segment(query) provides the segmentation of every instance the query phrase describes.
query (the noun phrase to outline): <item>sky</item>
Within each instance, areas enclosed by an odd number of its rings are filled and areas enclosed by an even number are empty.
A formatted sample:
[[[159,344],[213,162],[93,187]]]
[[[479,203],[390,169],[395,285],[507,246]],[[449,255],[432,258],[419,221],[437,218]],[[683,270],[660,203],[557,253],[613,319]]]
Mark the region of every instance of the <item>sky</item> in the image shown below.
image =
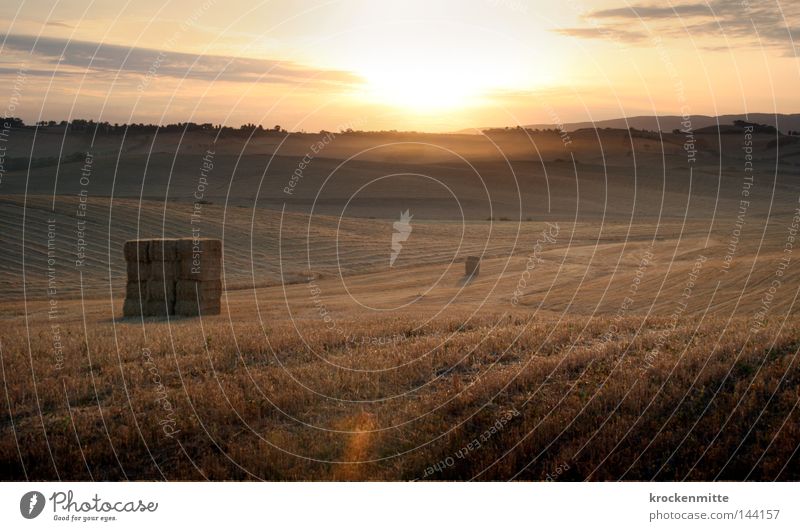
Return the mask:
[[[793,0],[719,0],[640,2],[633,0],[566,0],[562,2],[523,0],[340,0],[2,0],[0,10],[0,114],[11,108],[27,122],[80,118],[117,123],[213,122],[236,126],[251,123],[308,131],[345,129],[451,131],[485,127],[587,121],[638,115],[722,114],[756,112],[800,113],[800,2]]]

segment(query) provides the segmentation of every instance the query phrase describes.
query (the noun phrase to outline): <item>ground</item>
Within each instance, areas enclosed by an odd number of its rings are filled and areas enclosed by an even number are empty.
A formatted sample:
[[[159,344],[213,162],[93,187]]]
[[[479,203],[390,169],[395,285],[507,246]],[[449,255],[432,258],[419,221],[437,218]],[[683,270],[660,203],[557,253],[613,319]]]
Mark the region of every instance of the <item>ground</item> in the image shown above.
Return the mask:
[[[753,180],[744,169],[743,135],[704,136],[697,162],[688,162],[681,135],[593,130],[573,133],[569,147],[558,134],[433,135],[341,134],[306,166],[293,187],[287,184],[320,134],[258,139],[250,144],[205,136],[121,139],[68,137],[67,152],[93,150],[92,160],[9,172],[0,189],[4,257],[0,282],[1,361],[4,404],[0,418],[0,469],[3,479],[492,479],[571,480],[798,479],[798,295],[800,268],[794,247],[799,193],[796,146],[776,154],[767,135],[756,138],[757,156]],[[193,236],[192,230],[224,241],[222,314],[198,318],[122,319],[126,280],[122,243],[134,237]],[[411,231],[391,266],[393,225],[409,209]],[[464,277],[464,259],[482,255],[480,275]],[[36,145],[40,157],[50,156],[60,140],[41,137]],[[29,153],[32,140],[20,131],[11,149]],[[211,150],[214,169],[200,172]]]

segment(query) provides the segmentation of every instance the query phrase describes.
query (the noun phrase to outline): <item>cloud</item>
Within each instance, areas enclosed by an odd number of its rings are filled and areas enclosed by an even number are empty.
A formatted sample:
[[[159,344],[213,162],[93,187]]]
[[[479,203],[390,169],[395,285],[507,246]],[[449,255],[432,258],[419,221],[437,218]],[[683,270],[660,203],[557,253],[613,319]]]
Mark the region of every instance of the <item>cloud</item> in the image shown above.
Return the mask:
[[[359,77],[347,71],[319,69],[285,61],[214,55],[202,55],[135,47],[129,47],[113,44],[9,34],[0,36],[0,41],[5,40],[3,53],[14,52],[29,54],[37,59],[40,73],[46,67],[72,68],[81,71],[146,75],[149,70],[155,70],[157,76],[212,81],[306,84],[356,84],[362,82]]]
[[[731,47],[752,46],[764,46],[778,48],[791,57],[797,57],[797,46],[794,41],[800,41],[800,2],[773,3],[721,0],[708,1],[680,4],[672,6],[637,4],[593,11],[583,17],[592,26],[558,29],[556,33],[573,37],[615,40],[633,42],[649,38],[653,35],[676,38],[693,37],[703,48],[719,50],[719,39],[727,39]]]
[[[705,3],[697,4],[684,4],[670,7],[633,5],[625,7],[594,11],[589,16],[595,18],[631,18],[635,19],[650,18],[669,18],[677,16],[706,16],[712,13],[709,5]]]
[[[44,25],[56,27],[70,28],[74,28],[75,27],[71,25],[64,22],[58,21],[47,21]]]
[[[556,33],[567,36],[588,39],[592,38],[603,39],[609,39],[624,42],[637,42],[647,39],[647,34],[643,32],[631,31],[629,30],[603,26],[595,26],[593,27],[569,28],[555,30]]]

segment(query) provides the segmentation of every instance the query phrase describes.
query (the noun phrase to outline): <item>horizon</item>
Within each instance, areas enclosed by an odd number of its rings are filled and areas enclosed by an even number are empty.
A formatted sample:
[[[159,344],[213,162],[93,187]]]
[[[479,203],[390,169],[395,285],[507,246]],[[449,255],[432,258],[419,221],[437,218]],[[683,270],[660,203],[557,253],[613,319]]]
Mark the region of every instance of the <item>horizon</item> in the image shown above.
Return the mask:
[[[568,126],[582,125],[587,122],[545,123],[538,123],[514,125],[497,125],[474,127],[450,131],[429,131],[409,129],[346,129],[330,130],[323,128],[319,130],[287,130],[280,124],[251,123],[227,124],[211,122],[175,122],[153,123],[144,122],[116,123],[105,121],[96,121],[92,118],[74,117],[70,120],[60,119],[42,119],[37,122],[29,122],[18,116],[0,116],[0,120],[9,128],[9,124],[20,120],[23,127],[37,129],[52,127],[61,127],[84,121],[86,125],[103,126],[111,126],[117,128],[157,128],[161,129],[192,126],[199,127],[211,126],[211,130],[225,129],[235,131],[246,131],[252,129],[263,132],[277,132],[287,134],[307,134],[312,135],[328,133],[344,134],[349,133],[386,133],[409,134],[449,135],[468,134],[483,134],[490,131],[508,130],[547,131],[557,131]],[[656,119],[679,118],[687,119],[706,118],[716,119],[719,126],[734,124],[735,120],[724,122],[719,119],[725,117],[735,118],[744,116],[748,124],[770,126],[779,125],[777,121],[773,124],[754,121],[750,116],[800,117],[800,113],[778,113],[750,112],[719,115],[701,115],[682,116],[678,114],[619,116],[595,121],[596,124],[612,121],[630,121],[642,119]],[[602,127],[623,130],[630,129],[666,133],[672,133],[671,128],[655,129],[641,129],[632,125],[628,127]],[[697,126],[688,130],[704,129],[710,126]],[[785,134],[784,130],[778,128],[778,133]]]

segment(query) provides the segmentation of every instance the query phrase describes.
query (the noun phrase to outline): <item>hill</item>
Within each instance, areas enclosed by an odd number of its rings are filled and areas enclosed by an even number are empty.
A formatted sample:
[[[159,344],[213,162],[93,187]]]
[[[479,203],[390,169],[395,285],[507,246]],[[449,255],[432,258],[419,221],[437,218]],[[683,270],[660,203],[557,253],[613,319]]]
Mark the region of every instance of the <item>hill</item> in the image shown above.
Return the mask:
[[[606,128],[625,129],[632,128],[653,131],[668,131],[683,128],[684,117],[676,115],[647,115],[600,120],[589,122],[576,122],[561,124],[566,131],[573,131],[584,128]],[[716,116],[700,115],[690,115],[692,129],[697,129],[720,125],[725,126],[739,120],[772,125],[776,127],[783,133],[800,130],[800,114],[750,113],[746,114],[728,114]],[[524,126],[533,129],[543,129],[558,128],[560,124],[547,124],[541,123]]]

